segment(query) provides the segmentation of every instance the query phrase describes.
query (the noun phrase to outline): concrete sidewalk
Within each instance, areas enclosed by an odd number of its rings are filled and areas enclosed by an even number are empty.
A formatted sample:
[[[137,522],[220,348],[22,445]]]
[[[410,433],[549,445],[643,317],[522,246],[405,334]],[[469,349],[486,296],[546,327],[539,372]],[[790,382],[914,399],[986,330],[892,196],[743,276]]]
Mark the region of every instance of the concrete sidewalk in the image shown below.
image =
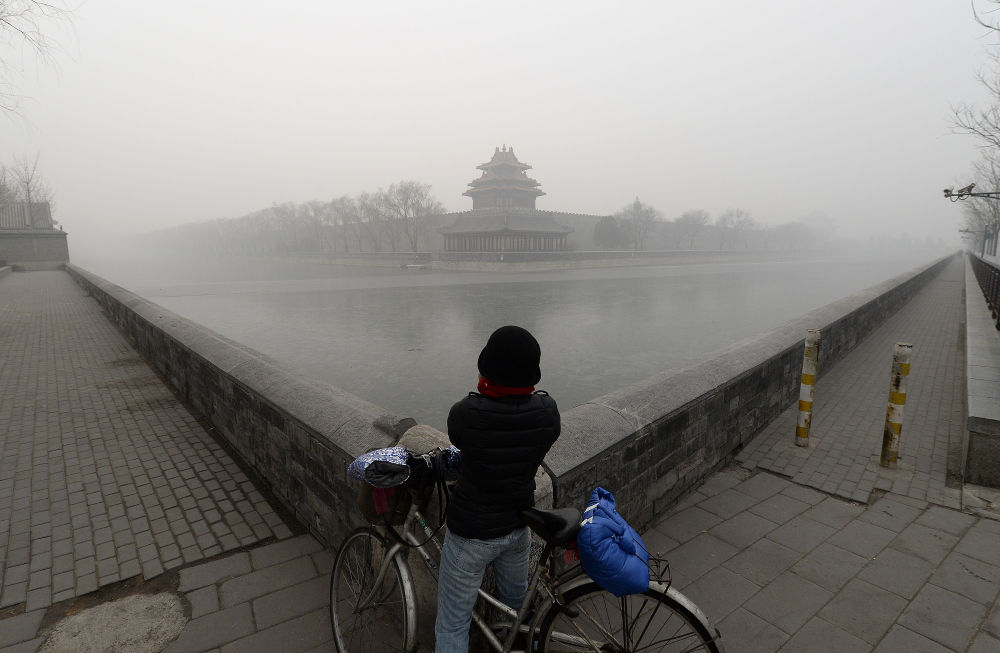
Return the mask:
[[[755,651],[927,651],[1000,651],[1000,522],[984,513],[963,512],[963,489],[948,484],[949,456],[961,442],[964,414],[964,364],[962,346],[964,262],[957,258],[915,297],[818,382],[809,448],[794,446],[797,406],[789,409],[737,455],[735,464],[710,479],[644,535],[648,546],[669,558],[675,585],[696,602],[719,625],[730,651]],[[892,346],[899,340],[914,344],[898,470],[884,470],[877,465],[888,395]]]

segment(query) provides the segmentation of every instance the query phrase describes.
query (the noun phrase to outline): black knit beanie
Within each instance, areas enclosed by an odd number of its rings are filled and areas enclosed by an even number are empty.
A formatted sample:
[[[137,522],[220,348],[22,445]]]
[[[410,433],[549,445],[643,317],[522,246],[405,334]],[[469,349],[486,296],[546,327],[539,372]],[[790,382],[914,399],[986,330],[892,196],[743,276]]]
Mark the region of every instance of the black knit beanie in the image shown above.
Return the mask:
[[[513,387],[532,387],[541,379],[540,366],[540,347],[535,338],[525,329],[515,326],[504,326],[493,332],[478,359],[478,371],[487,379],[496,384]]]

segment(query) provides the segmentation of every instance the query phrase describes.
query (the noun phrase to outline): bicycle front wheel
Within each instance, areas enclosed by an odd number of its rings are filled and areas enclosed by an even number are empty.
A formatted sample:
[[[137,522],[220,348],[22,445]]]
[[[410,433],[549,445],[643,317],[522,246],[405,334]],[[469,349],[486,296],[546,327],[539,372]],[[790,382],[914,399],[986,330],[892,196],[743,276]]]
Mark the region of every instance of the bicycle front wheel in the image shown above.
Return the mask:
[[[335,645],[339,653],[380,652],[389,651],[410,653],[415,647],[416,616],[412,582],[408,567],[397,555],[385,564],[388,548],[385,538],[371,528],[360,528],[350,533],[339,549],[332,572],[330,590],[330,613]],[[384,566],[384,571],[377,587],[375,582]]]
[[[565,605],[552,607],[539,626],[537,649],[545,653],[583,652],[606,653],[668,652],[673,653],[702,652],[719,653],[719,648],[705,625],[685,607],[667,595],[654,589],[649,589],[643,594],[633,594],[619,598],[592,582],[569,590],[564,595]]]

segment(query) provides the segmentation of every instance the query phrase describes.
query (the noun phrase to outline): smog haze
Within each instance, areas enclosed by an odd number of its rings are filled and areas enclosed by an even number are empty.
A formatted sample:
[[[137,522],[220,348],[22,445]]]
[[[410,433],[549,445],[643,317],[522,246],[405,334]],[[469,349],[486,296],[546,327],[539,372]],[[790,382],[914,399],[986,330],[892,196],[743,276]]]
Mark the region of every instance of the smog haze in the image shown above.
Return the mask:
[[[959,209],[941,198],[942,187],[966,183],[979,150],[971,137],[951,134],[952,109],[960,102],[986,104],[985,92],[976,80],[995,37],[975,22],[969,4],[960,2],[658,2],[354,3],[164,2],[120,3],[92,0],[73,10],[70,27],[54,29],[54,65],[36,62],[30,53],[2,43],[4,61],[14,62],[21,114],[0,116],[3,161],[35,154],[56,201],[56,218],[70,234],[70,251],[99,255],[108,235],[141,233],[179,224],[244,215],[276,203],[328,200],[410,179],[427,184],[449,212],[472,208],[462,193],[497,146],[512,146],[546,193],[538,209],[609,215],[638,196],[671,219],[690,209],[704,209],[714,216],[731,207],[746,209],[761,224],[789,223],[818,210],[832,219],[838,236],[861,239],[905,233],[958,245]]]

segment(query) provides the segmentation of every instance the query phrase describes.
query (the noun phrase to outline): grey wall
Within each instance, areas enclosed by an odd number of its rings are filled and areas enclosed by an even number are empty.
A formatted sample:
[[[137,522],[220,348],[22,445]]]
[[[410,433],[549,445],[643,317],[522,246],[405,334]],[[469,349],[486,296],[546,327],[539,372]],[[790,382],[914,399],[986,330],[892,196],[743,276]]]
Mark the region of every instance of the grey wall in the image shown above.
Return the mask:
[[[556,506],[583,505],[593,487],[600,485],[614,492],[620,512],[640,531],[703,478],[726,463],[738,449],[798,398],[805,332],[809,329],[822,330],[819,364],[820,376],[826,372],[867,334],[901,306],[952,258],[948,257],[811,312],[773,330],[735,344],[715,356],[680,369],[671,370],[563,412],[563,433],[545,461],[552,478]]]
[[[0,230],[0,266],[4,263],[21,270],[49,270],[61,268],[69,259],[66,233],[59,230]]]
[[[338,388],[297,375],[257,352],[206,329],[82,269],[67,264],[67,272],[102,305],[111,320],[126,334],[141,355],[160,373],[181,396],[206,418],[217,432],[295,516],[328,544],[334,544],[361,519],[355,505],[356,487],[346,476],[346,465],[357,456],[373,448],[391,446],[415,421],[400,418]]]

